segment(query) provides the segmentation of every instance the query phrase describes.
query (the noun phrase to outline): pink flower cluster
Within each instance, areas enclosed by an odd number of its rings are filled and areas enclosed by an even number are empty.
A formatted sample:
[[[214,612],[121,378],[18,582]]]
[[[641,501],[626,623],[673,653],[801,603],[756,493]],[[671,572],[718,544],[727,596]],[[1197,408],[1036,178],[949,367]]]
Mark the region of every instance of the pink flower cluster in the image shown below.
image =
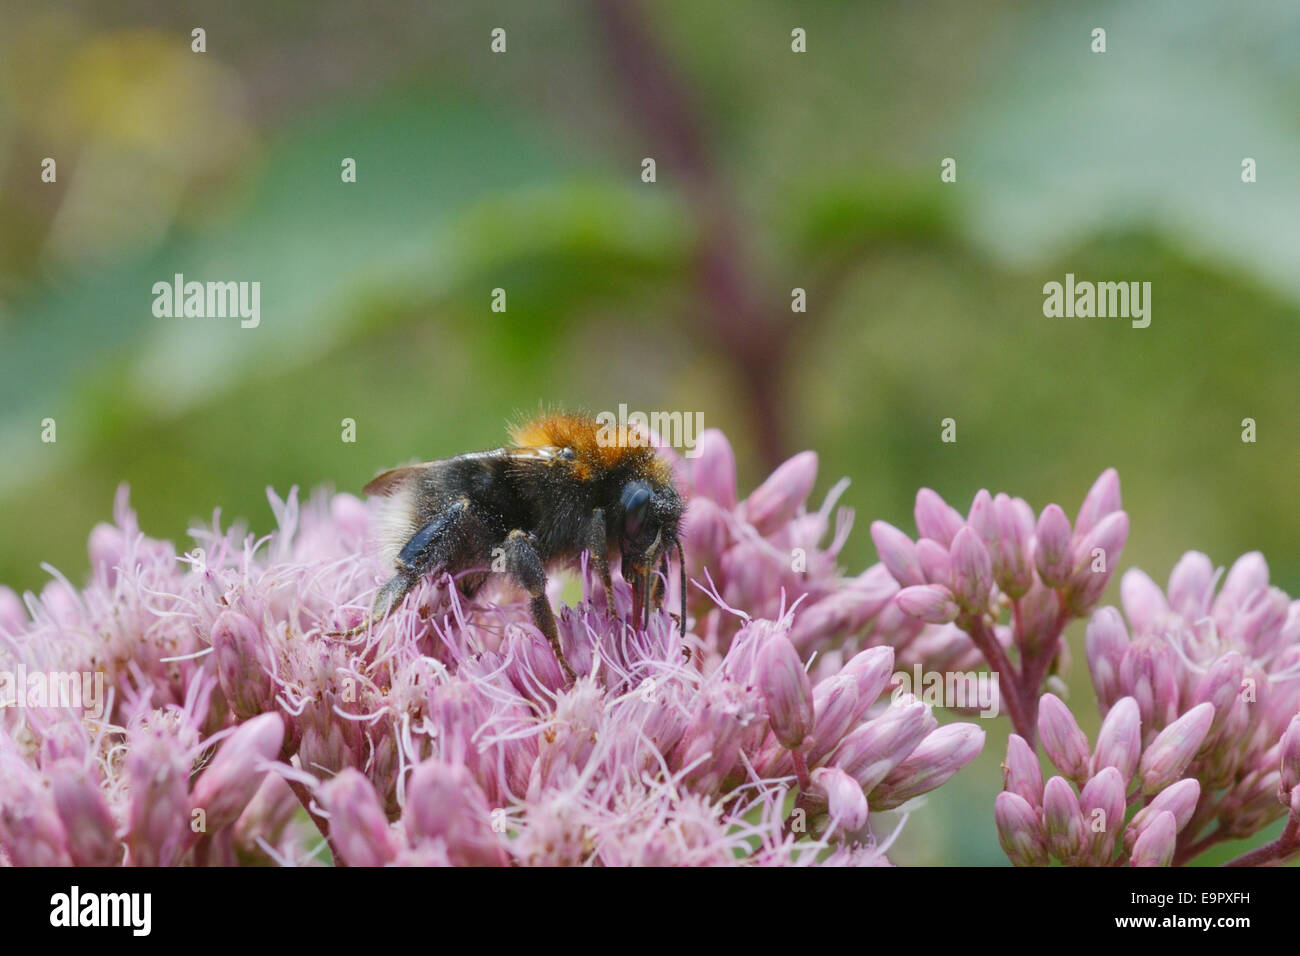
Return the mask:
[[[743,501],[738,497],[735,455],[723,433],[708,429],[698,439],[693,460],[677,462],[676,479],[690,497],[682,528],[691,575],[712,582],[715,602],[702,592],[691,594],[703,653],[715,657],[724,652],[740,620],[722,609],[727,605],[745,609],[752,617],[780,618],[784,603],[800,602],[790,638],[803,656],[819,653],[837,663],[858,648],[882,644],[903,645],[915,631],[893,600],[899,588],[879,563],[856,577],[842,577],[835,562],[852,526],[852,510],[841,508],[836,512],[832,534],[831,513],[848,482],[837,482],[817,511],[804,507],[817,477],[818,459],[814,451],[803,452],[786,461]]]
[[[1263,557],[1246,554],[1223,576],[1203,554],[1186,554],[1163,591],[1138,569],[1121,578],[1123,612],[1098,606],[1129,534],[1115,472],[1098,477],[1072,522],[1056,504],[1036,514],[1024,500],[979,491],[965,517],[927,488],[916,497],[916,539],[881,521],[871,527],[882,562],[853,577],[836,566],[852,515],[832,512],[842,485],[810,512],[817,456],[798,454],[741,500],[730,446],[716,430],[701,435],[697,458],[671,460],[688,502],[683,531],[688,557],[690,629],[684,648],[668,611],[653,614],[645,630],[629,626],[630,588],[616,580],[613,619],[584,570],[579,601],[559,608],[560,642],[579,679],[568,681],[520,597],[495,586],[469,604],[448,579],[428,579],[381,625],[347,638],[385,574],[372,539],[372,508],[349,495],[271,498],[279,529],[263,539],[212,522],[186,554],[143,535],[124,498],[90,537],[91,581],[79,590],[57,575],[38,597],[0,589],[0,864],[32,865],[315,863],[375,865],[887,864],[880,817],[941,786],[981,751],[985,733],[971,723],[939,723],[928,704],[890,687],[897,665],[938,673],[988,668],[1013,727],[993,816],[1003,850],[1015,865],[1181,865],[1221,842],[1249,837],[1282,820],[1280,834],[1233,862],[1264,865],[1300,855],[1300,603],[1270,584]],[[1087,618],[1086,655],[1103,720],[1093,743],[1063,699],[1067,624]],[[674,573],[665,607],[678,606]],[[1040,752],[1057,772],[1044,781]]]
[[[1215,594],[1220,575],[1206,556],[1192,551],[1178,563],[1165,593],[1137,568],[1123,575],[1120,593],[1129,624],[1109,606],[1091,613],[1086,636],[1087,659],[1104,719],[1094,748],[1061,698],[1043,691],[1069,664],[1063,633],[1069,622],[1093,612],[1113,574],[1129,532],[1117,474],[1109,469],[1093,484],[1072,524],[1060,506],[1049,504],[1037,517],[1024,500],[980,490],[965,518],[927,488],[916,497],[917,540],[878,520],[871,531],[884,565],[901,587],[894,601],[927,627],[910,645],[929,651],[929,664],[964,656],[971,647],[1000,678],[999,689],[1015,730],[1008,742],[1003,791],[994,803],[1000,844],[1016,865],[1046,865],[1051,858],[1068,865],[1165,865],[1186,863],[1219,842],[1250,837],[1281,817],[1287,820],[1278,838],[1237,859],[1239,863],[1268,863],[1300,854],[1300,603],[1269,584],[1267,565],[1258,553],[1238,559]],[[1037,744],[1060,773],[1043,783]]]
[[[1121,580],[1121,598],[1128,625],[1117,609],[1105,607],[1092,616],[1087,632],[1085,653],[1100,705],[1115,708],[1120,697],[1134,701],[1144,746],[1154,747],[1177,727],[1183,729],[1177,757],[1203,786],[1186,820],[1180,820],[1180,861],[1221,841],[1247,838],[1281,817],[1289,818],[1276,852],[1300,850],[1300,790],[1295,786],[1300,775],[1300,603],[1270,584],[1267,563],[1259,553],[1243,554],[1224,575],[1204,553],[1188,552],[1174,567],[1164,592],[1142,571],[1130,568]]]
[[[984,734],[969,723],[940,725],[928,706],[907,695],[883,695],[895,666],[890,646],[840,649],[894,603],[894,583],[838,577],[831,550],[818,550],[830,511],[806,512],[812,456],[796,456],[742,504],[727,489],[725,440],[713,433],[711,454],[676,465],[691,496],[691,543],[711,534],[694,567],[712,569],[717,606],[699,597],[685,658],[672,617],[660,611],[643,631],[627,624],[631,591],[616,581],[617,620],[586,598],[559,611],[564,652],[580,677],[568,683],[522,600],[501,590],[468,604],[446,580],[426,580],[387,621],[352,638],[335,636],[359,618],[384,574],[371,539],[371,508],[350,495],[271,498],[279,529],[263,539],[214,524],[194,533],[196,547],[185,554],[143,535],[122,494],[113,523],[91,534],[92,580],[81,590],[57,576],[39,597],[0,589],[0,672],[32,674],[46,690],[0,710],[0,863],[146,865],[320,862],[326,843],[338,864],[884,864],[887,841],[877,839],[875,816],[942,785],[981,750]],[[102,699],[57,700],[51,688],[67,674],[102,678]],[[790,568],[800,549],[805,571]]]
[[[1043,748],[1060,773],[1044,783],[1038,758],[1021,736],[1010,735],[1004,767],[1004,790],[995,801],[995,818],[1001,844],[1015,865],[1047,865],[1051,856],[1066,865],[1106,866],[1127,861],[1135,866],[1166,866],[1173,862],[1178,835],[1189,823],[1201,793],[1201,783],[1194,776],[1183,776],[1207,733],[1214,709],[1205,703],[1167,726],[1144,747],[1137,700],[1124,696],[1110,710],[1102,724],[1094,750],[1063,701],[1049,693],[1040,701],[1039,727]],[[1126,811],[1131,807],[1140,808],[1125,825]]]
[[[1119,478],[1113,469],[1099,476],[1081,506],[1073,525],[1059,505],[1049,504],[1037,517],[1025,500],[979,490],[965,518],[930,489],[922,489],[916,497],[915,518],[919,534],[916,541],[883,520],[872,523],[871,533],[884,565],[902,588],[895,601],[904,612],[931,628],[916,639],[931,667],[969,665],[973,653],[999,675],[1002,700],[1017,732],[1031,743],[1034,739],[1037,704],[1045,680],[1067,662],[1062,634],[1069,621],[1087,613],[1099,600],[1116,567],[1128,535],[1128,516],[1121,508]]]

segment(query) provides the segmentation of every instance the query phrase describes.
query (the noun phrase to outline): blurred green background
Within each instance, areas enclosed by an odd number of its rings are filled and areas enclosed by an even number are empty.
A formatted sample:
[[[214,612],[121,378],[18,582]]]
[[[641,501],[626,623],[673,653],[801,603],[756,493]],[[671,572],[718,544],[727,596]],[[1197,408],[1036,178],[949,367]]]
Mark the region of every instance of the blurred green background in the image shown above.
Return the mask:
[[[1196,547],[1224,565],[1247,549],[1263,550],[1281,587],[1300,593],[1297,401],[1300,170],[1300,7],[1278,0],[1238,8],[1218,3],[644,3],[198,3],[122,1],[0,6],[0,582],[39,590],[47,561],[76,579],[86,573],[85,537],[124,480],[149,534],[176,538],[215,509],[267,531],[266,486],[357,490],[383,466],[498,444],[506,419],[544,403],[697,411],[736,443],[745,490],[786,454],[812,447],[822,456],[817,496],[844,474],[859,522],[843,557],[853,573],[876,560],[866,527],[877,516],[910,530],[913,493],[928,484],[964,510],[980,486],[1073,511],[1102,468],[1118,467],[1133,530],[1123,559],[1163,581],[1180,553]],[[899,863],[1005,864],[991,822],[1007,722],[997,720],[981,760],[929,800],[890,854]],[[1042,286],[1069,273],[1081,279],[1152,282],[1152,325],[1139,331],[1121,319],[1044,319]],[[261,326],[242,330],[237,319],[155,319],[151,286],[179,272],[191,279],[261,282]],[[1073,694],[1086,731],[1098,727],[1076,632]],[[1107,53],[1091,53],[1091,30],[1107,29]],[[657,183],[641,182],[642,157],[656,158]],[[940,442],[940,421],[957,420],[957,443]],[[506,53],[489,51],[492,28],[507,30]],[[790,312],[793,288],[807,290],[808,312]],[[939,181],[944,157],[957,159],[957,182]],[[1257,160],[1258,182],[1241,182],[1242,158]],[[40,182],[43,158],[57,160],[57,182]],[[356,159],[357,182],[340,182],[343,158]],[[192,28],[206,30],[207,53],[191,52]],[[1245,417],[1257,421],[1258,443],[1241,442]],[[806,30],[807,53],[791,52],[793,28]],[[507,312],[489,309],[496,287],[507,290]],[[41,442],[44,418],[56,419],[57,442]],[[356,443],[341,441],[343,418],[356,420]]]

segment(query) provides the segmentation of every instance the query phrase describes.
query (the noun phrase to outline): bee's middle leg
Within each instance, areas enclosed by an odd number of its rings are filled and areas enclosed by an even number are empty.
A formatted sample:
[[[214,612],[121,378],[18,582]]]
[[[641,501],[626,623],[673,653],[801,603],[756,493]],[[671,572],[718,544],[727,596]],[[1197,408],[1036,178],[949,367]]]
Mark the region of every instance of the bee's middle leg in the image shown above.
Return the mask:
[[[561,649],[555,617],[546,594],[547,578],[543,562],[528,534],[521,530],[514,530],[508,535],[504,547],[507,573],[530,595],[530,607],[536,624],[546,637],[565,673],[572,680],[576,680],[576,675],[570,666]]]

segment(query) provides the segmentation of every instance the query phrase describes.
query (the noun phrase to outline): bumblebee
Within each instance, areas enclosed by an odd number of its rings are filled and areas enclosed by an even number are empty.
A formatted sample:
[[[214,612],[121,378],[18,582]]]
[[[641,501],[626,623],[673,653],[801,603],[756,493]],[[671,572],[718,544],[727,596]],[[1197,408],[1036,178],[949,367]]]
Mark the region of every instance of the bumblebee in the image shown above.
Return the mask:
[[[651,606],[662,607],[670,552],[675,550],[681,571],[681,635],[685,636],[685,563],[678,530],[685,504],[674,486],[670,466],[638,431],[604,425],[585,415],[549,414],[511,429],[511,446],[397,468],[379,475],[364,487],[365,494],[387,498],[381,513],[381,532],[395,572],[377,594],[368,623],[384,619],[427,574],[450,572],[467,597],[476,593],[495,568],[528,593],[532,615],[570,679],[575,677],[561,650],[555,617],[546,595],[547,573],[575,565],[585,551],[602,580],[610,616],[616,618],[609,560],[617,553],[622,574],[633,590],[633,625],[647,626]]]

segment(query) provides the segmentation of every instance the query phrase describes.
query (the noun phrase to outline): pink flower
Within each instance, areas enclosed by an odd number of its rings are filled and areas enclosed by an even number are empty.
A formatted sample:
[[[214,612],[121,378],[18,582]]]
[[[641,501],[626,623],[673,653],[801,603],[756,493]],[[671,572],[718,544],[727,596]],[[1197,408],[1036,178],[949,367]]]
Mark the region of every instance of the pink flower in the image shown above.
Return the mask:
[[[675,462],[690,498],[686,528],[689,571],[708,591],[693,586],[686,648],[667,610],[653,614],[646,629],[629,626],[630,590],[616,578],[613,619],[588,575],[581,600],[556,611],[560,640],[579,678],[569,681],[517,595],[492,585],[472,604],[447,579],[425,579],[386,621],[348,637],[385,574],[372,535],[373,509],[351,495],[269,498],[279,529],[262,539],[210,525],[195,531],[187,553],[144,536],[121,494],[114,522],[91,533],[92,577],[83,590],[56,579],[34,603],[34,621],[10,592],[0,591],[0,670],[15,666],[103,675],[105,712],[90,720],[87,706],[0,710],[0,850],[10,862],[160,865],[320,862],[326,841],[338,865],[781,864],[877,865],[887,863],[866,808],[896,806],[943,784],[978,754],[984,734],[970,724],[938,725],[924,703],[883,699],[896,655],[921,629],[893,604],[899,588],[882,565],[849,575],[835,565],[851,516],[831,514],[842,485],[815,511],[805,506],[816,479],[816,455],[796,455],[746,499],[737,494],[731,446],[716,432],[702,436],[699,459]],[[984,544],[966,535],[968,591],[993,586]]]

